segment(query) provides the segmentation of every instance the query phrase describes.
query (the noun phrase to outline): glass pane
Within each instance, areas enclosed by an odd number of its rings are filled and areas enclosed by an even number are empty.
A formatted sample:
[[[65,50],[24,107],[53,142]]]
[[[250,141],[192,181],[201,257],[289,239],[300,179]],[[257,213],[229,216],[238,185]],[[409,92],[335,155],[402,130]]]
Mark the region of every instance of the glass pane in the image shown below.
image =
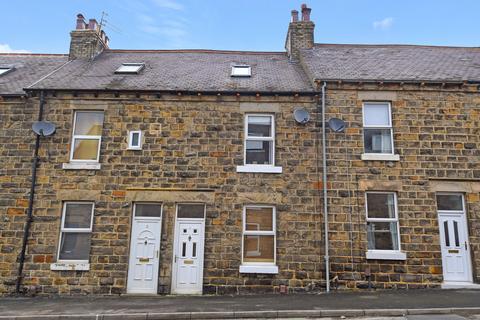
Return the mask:
[[[181,257],[186,257],[186,242],[183,242],[182,245],[182,250]]]
[[[194,241],[192,244],[192,257],[196,257],[196,244]]]
[[[450,246],[449,231],[448,225],[448,221],[444,221],[444,225],[443,223],[444,229],[445,243],[448,248]]]
[[[389,104],[364,104],[364,126],[390,126]]]
[[[458,223],[457,221],[453,221],[454,230],[455,242],[455,246],[458,247],[460,246],[459,236],[458,227]]]
[[[271,119],[273,119],[269,116],[248,116],[248,136],[257,137],[268,137],[272,136],[271,131]]]
[[[367,222],[367,230],[368,250],[399,250],[397,228],[397,222]]]
[[[134,146],[139,146],[139,140],[140,134],[137,132],[133,132],[131,136],[131,145]]]
[[[232,68],[232,75],[237,76],[249,76],[251,71],[250,66],[235,66],[233,67]]]
[[[76,135],[93,135],[100,136],[102,135],[102,131],[104,116],[104,112],[76,112],[75,132],[73,133]]]
[[[368,211],[367,214],[368,218],[396,218],[395,211],[395,201],[394,194],[390,193],[367,193],[367,207]]]
[[[136,73],[144,66],[141,64],[122,64],[116,71],[116,72],[129,73]]]
[[[244,262],[274,262],[274,235],[260,235],[262,236],[244,235]]]
[[[84,203],[86,204],[80,204],[66,203],[65,205],[66,207],[64,221],[64,228],[91,228],[92,208],[93,204]]]
[[[162,208],[160,204],[135,204],[135,216],[138,217],[161,217],[161,214]]]
[[[247,231],[273,231],[273,208],[263,208],[247,207],[246,210],[246,218],[245,227]]]
[[[203,204],[179,204],[178,206],[178,210],[177,217],[180,218],[204,218],[205,205]]]
[[[444,195],[440,194],[436,196],[437,200],[437,206],[438,210],[450,210],[463,211],[463,202],[462,195],[458,194]]]
[[[272,151],[273,141],[250,141],[246,140],[246,164],[273,164],[272,157]]]
[[[97,160],[97,155],[98,151],[99,141],[98,139],[75,139],[74,142],[73,159],[76,160]]]
[[[365,153],[392,153],[391,129],[364,129],[364,143]]]
[[[59,258],[61,260],[89,260],[90,245],[91,237],[91,233],[62,233]]]

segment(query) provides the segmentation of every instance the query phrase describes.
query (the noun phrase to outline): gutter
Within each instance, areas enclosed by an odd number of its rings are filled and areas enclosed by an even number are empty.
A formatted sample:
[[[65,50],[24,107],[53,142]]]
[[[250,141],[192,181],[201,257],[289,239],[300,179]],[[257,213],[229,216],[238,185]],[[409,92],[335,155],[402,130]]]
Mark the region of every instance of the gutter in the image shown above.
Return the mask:
[[[27,245],[28,241],[29,232],[33,218],[33,205],[34,201],[37,170],[39,159],[38,153],[40,146],[40,141],[41,135],[36,134],[35,146],[33,159],[31,183],[29,200],[27,216],[23,235],[21,252],[19,258],[19,263],[16,282],[15,293],[20,295],[21,284],[23,276],[23,271]],[[38,121],[42,121],[45,101],[45,95],[43,91],[41,91],[40,96],[39,112],[38,117]]]
[[[329,253],[329,239],[328,216],[328,202],[327,179],[327,172],[326,149],[326,132],[325,109],[325,95],[327,83],[323,82],[321,89],[321,95],[322,103],[321,101],[322,123],[322,155],[323,165],[323,196],[324,218],[324,226],[325,248],[325,256],[324,254],[325,263],[326,292],[329,293],[330,291],[330,276]]]

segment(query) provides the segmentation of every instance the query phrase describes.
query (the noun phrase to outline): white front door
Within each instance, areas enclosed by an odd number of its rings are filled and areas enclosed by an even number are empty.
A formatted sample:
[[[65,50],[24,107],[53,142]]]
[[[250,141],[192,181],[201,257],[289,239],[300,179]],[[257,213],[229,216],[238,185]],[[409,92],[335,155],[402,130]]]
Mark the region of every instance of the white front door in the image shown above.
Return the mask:
[[[203,217],[204,206],[195,208],[190,205],[179,205],[177,209],[177,216],[175,232],[173,269],[172,286],[172,293],[183,294],[201,294],[203,286],[203,266],[204,244],[204,218],[182,218],[182,211],[195,210],[199,212],[201,209]],[[192,217],[191,213],[185,216]],[[197,206],[195,203],[193,206]]]
[[[466,214],[463,203],[463,195],[459,194],[441,194],[437,196],[437,201],[443,201],[443,205],[438,210],[442,259],[444,282],[472,282],[472,276],[468,237],[468,231],[466,221]],[[451,203],[456,201],[458,204]]]
[[[161,204],[135,204],[133,217],[131,237],[130,253],[128,277],[127,288],[127,293],[141,293],[156,294],[158,283],[159,257],[161,230]]]

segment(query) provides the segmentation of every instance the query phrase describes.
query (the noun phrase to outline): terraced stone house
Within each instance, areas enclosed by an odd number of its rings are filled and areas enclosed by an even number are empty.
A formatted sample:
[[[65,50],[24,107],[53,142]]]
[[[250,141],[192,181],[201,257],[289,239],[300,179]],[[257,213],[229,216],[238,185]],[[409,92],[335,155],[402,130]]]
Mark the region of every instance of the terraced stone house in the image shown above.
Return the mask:
[[[199,294],[288,293],[330,289],[470,287],[480,283],[480,179],[479,142],[480,106],[480,48],[398,45],[351,45],[314,43],[314,24],[310,19],[310,9],[303,5],[300,14],[293,10],[285,42],[286,52],[261,52],[197,50],[110,50],[109,40],[94,19],[87,21],[79,14],[68,55],[32,54],[0,54],[0,294],[51,294]],[[54,124],[56,132],[46,132]]]

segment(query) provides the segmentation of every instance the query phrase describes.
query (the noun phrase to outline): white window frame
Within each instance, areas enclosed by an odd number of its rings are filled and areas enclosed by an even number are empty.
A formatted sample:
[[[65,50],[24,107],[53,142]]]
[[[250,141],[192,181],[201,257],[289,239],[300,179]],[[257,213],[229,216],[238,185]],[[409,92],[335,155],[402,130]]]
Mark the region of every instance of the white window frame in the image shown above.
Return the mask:
[[[142,144],[143,134],[141,130],[132,130],[134,131],[129,131],[128,140],[128,149],[131,150],[141,150],[142,148],[143,142]],[[138,134],[139,136],[139,145],[137,146],[132,145],[133,137],[134,134]]]
[[[77,201],[67,201],[63,203],[61,223],[61,226],[59,238],[57,254],[57,263],[80,264],[88,264],[90,260],[76,260],[60,259],[61,244],[62,238],[63,233],[92,233],[93,229],[93,221],[94,217],[95,203],[86,201],[85,202]],[[90,228],[65,228],[64,225],[65,221],[66,209],[68,204],[91,204],[92,208],[91,215]]]
[[[276,238],[276,207],[272,205],[246,205],[243,207],[242,222],[242,228],[241,251],[241,260],[240,273],[269,273],[274,274],[278,273],[278,267],[276,264],[277,239]],[[264,235],[273,236],[274,242],[274,262],[244,262],[244,236],[248,235],[255,236],[260,236]],[[246,230],[246,212],[248,208],[272,208],[272,231],[266,231]]]
[[[237,166],[237,172],[269,173],[282,173],[282,167],[275,166],[275,155],[276,151],[275,136],[275,114],[255,113],[246,113],[244,119],[244,139],[243,143],[244,145],[243,149],[244,166]],[[272,147],[271,154],[272,160],[272,164],[247,164],[247,140],[254,141],[271,141]],[[248,137],[248,121],[249,117],[255,117],[257,116],[270,117],[271,121],[271,135],[268,137]]]
[[[400,232],[398,210],[397,197],[397,193],[392,191],[366,191],[365,196],[366,222],[396,222],[397,232],[398,250],[386,250],[370,249],[369,250],[367,246],[366,259],[392,260],[406,260],[406,254],[401,251],[401,237]],[[394,210],[395,218],[369,218],[368,203],[368,194],[393,194],[394,204]],[[367,239],[368,237],[368,229],[367,231]]]
[[[100,113],[100,112],[104,113],[103,111],[99,110],[76,110],[74,113],[74,123],[72,133],[72,137],[70,155],[70,162],[81,163],[98,163],[99,161],[102,138],[102,135],[97,136],[93,135],[75,135],[75,131],[77,119],[77,114],[82,113],[91,113],[95,112]],[[76,139],[91,140],[98,140],[99,142],[98,144],[97,157],[95,160],[73,159],[75,144]],[[103,129],[103,122],[102,124],[102,131]]]
[[[399,156],[394,154],[395,150],[394,144],[393,131],[392,116],[391,103],[387,101],[364,101],[362,107],[363,142],[365,145],[365,129],[390,129],[390,137],[392,149],[390,153],[366,153],[364,144],[364,152],[362,155],[362,160],[384,160],[399,161]],[[365,105],[388,105],[388,109],[389,125],[366,125],[365,112]]]
[[[249,65],[233,65],[231,71],[231,76],[234,77],[251,77],[251,66]],[[236,74],[236,69],[246,69],[248,72],[245,74]]]

